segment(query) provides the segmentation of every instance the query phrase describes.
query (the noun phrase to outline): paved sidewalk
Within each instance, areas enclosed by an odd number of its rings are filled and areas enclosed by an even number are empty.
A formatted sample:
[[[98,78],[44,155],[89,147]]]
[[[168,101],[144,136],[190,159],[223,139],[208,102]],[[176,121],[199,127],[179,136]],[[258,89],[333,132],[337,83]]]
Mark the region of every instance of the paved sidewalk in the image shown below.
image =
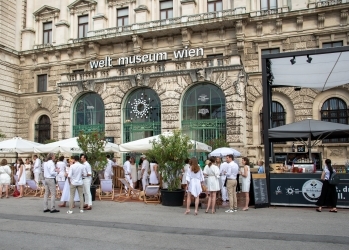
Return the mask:
[[[93,210],[80,214],[77,205],[72,215],[66,214],[67,208],[63,208],[58,214],[43,213],[43,199],[31,197],[20,198],[0,199],[0,249],[29,249],[28,242],[30,242],[30,248],[43,249],[53,248],[62,249],[66,247],[77,249],[109,248],[124,249],[191,249],[199,248],[204,249],[228,248],[241,249],[297,249],[347,249],[349,242],[348,231],[348,220],[349,210],[340,209],[337,214],[331,213],[324,209],[322,213],[315,212],[313,208],[286,208],[278,207],[255,209],[250,209],[246,212],[240,211],[230,214],[225,213],[223,209],[217,209],[216,214],[205,214],[202,208],[198,216],[194,216],[193,209],[189,215],[184,215],[185,208],[181,207],[166,207],[159,205],[128,202],[122,203],[107,201],[94,201]]]

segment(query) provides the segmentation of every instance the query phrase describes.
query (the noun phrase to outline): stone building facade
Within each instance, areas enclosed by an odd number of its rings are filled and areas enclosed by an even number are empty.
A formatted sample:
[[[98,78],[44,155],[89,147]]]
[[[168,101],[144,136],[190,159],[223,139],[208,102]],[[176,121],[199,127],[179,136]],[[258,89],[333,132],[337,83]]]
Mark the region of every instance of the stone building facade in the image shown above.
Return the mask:
[[[262,107],[261,54],[347,45],[349,31],[348,24],[348,14],[349,4],[344,0],[317,1],[313,0],[211,0],[69,0],[51,1],[35,0],[0,0],[0,79],[1,83],[0,94],[1,114],[0,128],[7,138],[17,136],[42,142],[47,139],[63,139],[76,136],[79,130],[96,130],[105,132],[106,136],[117,144],[157,134],[169,130],[181,128],[194,139],[205,141],[216,138],[226,138],[230,145],[255,160],[263,157],[261,113]],[[311,89],[278,88],[274,90],[275,111],[281,116],[275,121],[276,125],[285,124],[311,117],[315,119],[324,119],[322,111],[330,104],[338,106],[339,112],[346,112],[346,123],[348,123],[349,84],[322,92]],[[317,151],[323,153],[323,157],[331,157],[342,161],[349,156],[349,145],[346,140],[319,144]],[[276,152],[288,152],[292,143],[274,145]]]

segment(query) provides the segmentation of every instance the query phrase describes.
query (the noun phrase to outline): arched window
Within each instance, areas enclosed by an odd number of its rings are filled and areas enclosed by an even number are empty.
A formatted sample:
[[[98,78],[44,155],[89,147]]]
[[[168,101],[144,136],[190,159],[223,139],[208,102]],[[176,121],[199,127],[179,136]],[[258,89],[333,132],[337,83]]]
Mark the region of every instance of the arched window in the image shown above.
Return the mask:
[[[46,141],[51,139],[51,124],[50,119],[47,115],[43,115],[39,117],[38,122],[39,123],[35,124],[35,141],[39,143],[43,143]]]
[[[123,129],[124,136],[123,137],[123,142],[128,142],[152,136],[157,135],[161,133],[161,105],[160,100],[158,96],[155,91],[149,88],[139,88],[132,92],[127,98],[123,110],[124,114]]]
[[[223,91],[218,87],[209,83],[205,83],[203,84],[198,84],[190,88],[184,95],[182,106],[182,127],[183,133],[187,134],[191,139],[206,143],[210,140],[219,138],[226,139],[226,110],[225,97]]]
[[[103,101],[99,95],[95,93],[87,93],[78,99],[75,105],[73,117],[74,117],[73,130],[73,136],[78,136],[81,130],[86,133],[94,131],[104,132],[105,126],[105,112],[104,105]]]
[[[338,98],[331,98],[326,100],[323,104],[320,112],[321,114],[321,120],[323,121],[339,123],[344,124],[349,124],[348,117],[348,109],[347,105],[342,99]],[[336,142],[348,142],[348,138],[341,138],[339,139],[326,139],[322,141],[323,143]]]
[[[284,107],[278,102],[274,101],[272,102],[271,119],[271,128],[273,128],[285,125],[286,123],[286,113]],[[261,109],[260,115],[261,133],[261,144],[264,144],[263,132],[264,128],[263,119],[263,113]]]

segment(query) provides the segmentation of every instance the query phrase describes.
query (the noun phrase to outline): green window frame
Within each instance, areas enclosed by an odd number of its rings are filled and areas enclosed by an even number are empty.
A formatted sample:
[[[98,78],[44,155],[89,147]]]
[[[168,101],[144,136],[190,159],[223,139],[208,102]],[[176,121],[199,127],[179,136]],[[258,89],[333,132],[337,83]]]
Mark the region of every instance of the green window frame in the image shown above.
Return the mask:
[[[73,136],[78,136],[81,130],[86,133],[96,131],[104,133],[105,127],[105,109],[104,104],[102,98],[98,94],[94,93],[87,93],[79,98],[75,104],[74,108],[73,117]]]
[[[157,135],[161,133],[161,103],[159,98],[155,91],[149,88],[140,88],[135,90],[128,96],[124,105],[123,112],[123,142],[128,142],[152,136]]]
[[[185,93],[182,104],[182,129],[183,133],[187,134],[191,139],[206,143],[210,140],[221,138],[226,139],[226,99],[222,90],[217,86],[210,83],[204,83],[202,84],[198,84],[192,87]],[[195,154],[201,162],[206,157],[205,154]]]

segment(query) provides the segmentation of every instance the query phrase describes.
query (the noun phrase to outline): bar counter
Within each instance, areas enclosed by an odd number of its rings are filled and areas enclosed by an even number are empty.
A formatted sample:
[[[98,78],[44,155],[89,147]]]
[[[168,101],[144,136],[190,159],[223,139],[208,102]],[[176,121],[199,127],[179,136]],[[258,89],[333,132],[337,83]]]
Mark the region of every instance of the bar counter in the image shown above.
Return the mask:
[[[321,193],[322,185],[321,176],[321,172],[317,172],[315,173],[270,173],[270,204],[273,205],[298,206],[316,206],[315,204]],[[337,207],[349,208],[349,173],[337,173],[341,178],[340,184],[337,186],[337,190],[338,198]]]

